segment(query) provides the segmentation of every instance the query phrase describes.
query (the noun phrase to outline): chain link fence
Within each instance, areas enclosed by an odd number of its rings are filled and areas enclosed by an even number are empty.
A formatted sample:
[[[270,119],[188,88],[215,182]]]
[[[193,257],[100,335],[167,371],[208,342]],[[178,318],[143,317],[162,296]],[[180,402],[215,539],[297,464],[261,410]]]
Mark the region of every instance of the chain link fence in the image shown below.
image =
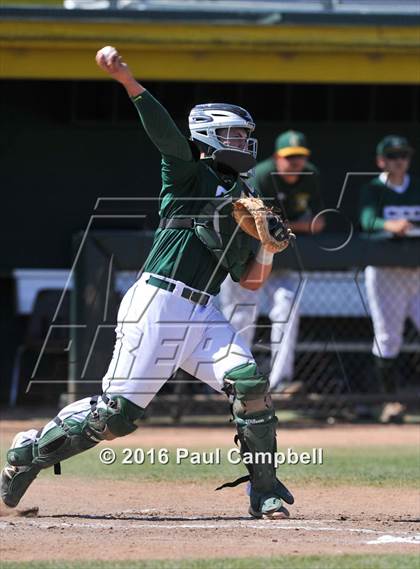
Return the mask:
[[[293,273],[296,285],[295,306],[298,310],[299,320],[297,339],[293,346],[294,356],[293,374],[288,383],[274,390],[273,398],[278,409],[286,409],[305,417],[351,419],[360,417],[371,418],[387,403],[400,402],[407,406],[409,412],[418,412],[420,381],[420,338],[418,330],[409,318],[405,318],[401,347],[392,370],[393,382],[392,389],[384,389],[374,364],[375,358],[372,354],[375,336],[369,305],[364,272],[349,271],[311,271],[300,274]],[[40,295],[33,314],[26,344],[17,354],[13,387],[11,391],[14,404],[26,403],[57,402],[60,394],[69,389],[67,369],[71,359],[66,348],[69,344],[69,294],[65,296],[53,328],[50,328],[52,314],[57,308],[59,292]],[[184,415],[203,415],[226,414],[229,408],[227,399],[180,369],[166,384],[152,402],[149,413],[154,416],[165,414],[178,421]],[[107,324],[94,334],[95,342],[83,371],[83,377],[89,378],[85,387],[90,394],[100,391],[101,378],[108,364],[115,336],[116,309],[122,296],[136,279],[137,275],[135,271],[115,271],[114,292],[106,297],[108,307]],[[252,350],[261,371],[269,375],[272,367],[270,338],[272,327],[270,317],[270,294],[260,304],[256,329],[252,342]],[[401,312],[403,285],[400,274],[395,273],[395,282],[389,281],[390,290],[386,301]],[[94,292],[90,307],[94,307],[101,286],[105,287],[107,280],[102,276],[94,286],[90,285],[84,290]],[[100,301],[93,314],[101,319],[104,313]],[[26,393],[31,376],[41,380]],[[417,297],[413,295],[413,309],[420,301],[420,277]],[[39,352],[47,338],[47,349],[39,363]],[[419,273],[420,269],[407,269]],[[47,302],[49,308],[40,307]]]
[[[290,409],[308,416],[323,418],[343,418],[347,419],[378,418],[387,403],[402,402],[407,409],[413,412],[418,411],[418,394],[420,387],[420,335],[412,320],[405,317],[401,348],[393,367],[394,382],[393,389],[385,389],[375,367],[375,358],[372,354],[375,336],[366,290],[364,273],[351,271],[305,273],[301,275],[301,293],[299,301],[299,329],[295,350],[295,360],[292,381],[274,392],[273,397],[279,409]],[[210,389],[184,372],[178,372],[168,383],[162,394],[170,404],[174,418],[179,418],[184,413],[202,412],[207,408],[207,412],[217,412],[217,397],[212,398]],[[252,351],[262,372],[270,374],[272,357],[270,337],[272,326],[269,316],[270,306],[261,304],[252,345]],[[396,296],[395,292],[401,284],[397,273],[394,282],[390,282],[388,301],[392,304]],[[420,302],[420,283],[416,302]]]

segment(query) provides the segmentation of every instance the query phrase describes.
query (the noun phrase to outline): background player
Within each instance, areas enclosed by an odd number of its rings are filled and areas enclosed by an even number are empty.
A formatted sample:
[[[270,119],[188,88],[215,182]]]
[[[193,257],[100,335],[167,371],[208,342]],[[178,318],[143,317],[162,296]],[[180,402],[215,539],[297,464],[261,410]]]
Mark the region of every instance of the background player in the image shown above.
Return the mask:
[[[394,393],[398,386],[397,358],[402,344],[405,321],[408,316],[420,332],[420,267],[382,267],[368,266],[365,271],[366,290],[374,329],[375,339],[373,345],[373,354],[376,373],[382,388],[389,393]],[[408,174],[413,150],[408,141],[401,136],[391,135],[381,140],[377,147],[376,156],[377,165],[384,172],[362,188],[360,219],[363,230],[371,232],[385,231],[397,238],[420,235],[420,183]],[[404,408],[398,403],[384,405],[381,421],[396,421],[402,419]]]
[[[220,391],[225,391],[231,398],[241,451],[255,456],[256,451],[274,454],[276,447],[276,415],[270,399],[268,379],[260,373],[250,352],[212,302],[228,272],[244,287],[262,285],[271,271],[273,252],[261,246],[255,254],[256,241],[238,228],[231,214],[232,200],[247,192],[239,174],[255,166],[256,141],[250,136],[255,126],[249,113],[240,107],[223,104],[196,105],[190,113],[189,124],[193,144],[182,135],[164,108],[135,79],[115,48],[108,46],[97,53],[96,60],[99,66],[124,86],[136,107],[145,130],[162,155],[162,188],[160,196],[160,224],[141,276],[125,295],[118,311],[115,346],[111,362],[103,380],[103,395],[80,400],[62,409],[58,416],[38,431],[34,429],[17,434],[7,455],[7,463],[1,475],[1,495],[6,506],[15,507],[41,470],[95,446],[100,442],[129,434],[137,428],[147,406],[158,391],[177,368],[181,368]],[[282,496],[291,504],[294,499],[276,478],[274,463],[248,465],[251,484],[249,512],[255,517],[282,517],[288,513],[282,506]],[[223,250],[223,264],[212,248],[219,237],[217,251]],[[216,214],[218,223],[216,232],[214,222]]]
[[[241,334],[249,346],[251,346],[255,330],[255,324],[262,307],[267,310],[272,323],[271,332],[271,350],[272,356],[270,382],[272,390],[294,390],[289,384],[293,377],[295,353],[299,322],[297,295],[299,287],[299,275],[287,270],[275,270],[265,284],[256,293],[241,289],[229,278],[222,284],[221,303],[225,316]],[[321,209],[318,169],[307,160],[311,153],[304,134],[300,132],[290,130],[280,134],[275,141],[275,150],[273,155],[257,165],[254,178],[249,181],[266,200],[267,205],[282,209],[289,220],[292,231],[297,234],[322,231],[324,224],[322,217],[313,218]]]

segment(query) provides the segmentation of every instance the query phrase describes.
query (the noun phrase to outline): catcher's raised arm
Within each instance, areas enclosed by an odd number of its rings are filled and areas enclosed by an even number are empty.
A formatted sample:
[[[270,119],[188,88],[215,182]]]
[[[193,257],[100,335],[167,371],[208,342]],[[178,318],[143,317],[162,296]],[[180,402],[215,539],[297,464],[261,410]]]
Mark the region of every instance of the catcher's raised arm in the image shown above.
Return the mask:
[[[192,161],[193,157],[188,141],[180,131],[167,111],[134,77],[129,67],[115,47],[107,46],[98,51],[95,59],[99,67],[122,85],[126,90],[139,113],[140,119],[146,133],[162,155],[168,155],[186,161]]]

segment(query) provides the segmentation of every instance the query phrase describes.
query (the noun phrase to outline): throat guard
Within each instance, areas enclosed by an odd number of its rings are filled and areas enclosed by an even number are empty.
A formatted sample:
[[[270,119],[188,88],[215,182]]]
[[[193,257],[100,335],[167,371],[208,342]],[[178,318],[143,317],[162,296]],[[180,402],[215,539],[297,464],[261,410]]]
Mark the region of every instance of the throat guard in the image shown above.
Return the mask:
[[[216,167],[221,166],[226,166],[238,174],[247,172],[255,168],[256,164],[256,158],[247,152],[236,149],[228,148],[224,149],[220,149],[213,152],[212,157],[214,160]]]

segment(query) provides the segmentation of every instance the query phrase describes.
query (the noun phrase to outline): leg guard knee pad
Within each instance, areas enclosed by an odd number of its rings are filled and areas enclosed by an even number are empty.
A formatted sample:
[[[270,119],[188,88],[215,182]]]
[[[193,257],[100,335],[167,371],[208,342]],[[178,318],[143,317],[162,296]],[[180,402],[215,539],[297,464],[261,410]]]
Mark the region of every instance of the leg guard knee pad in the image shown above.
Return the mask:
[[[102,396],[102,400],[106,402],[106,408],[99,407],[93,408],[91,412],[86,419],[85,432],[90,438],[102,440],[111,440],[115,438],[125,436],[133,432],[137,429],[144,414],[144,409],[143,409],[122,396],[116,396],[109,398],[106,396]]]
[[[19,466],[37,465],[41,468],[46,468],[91,448],[103,440],[108,440],[129,434],[137,429],[139,420],[143,417],[144,413],[143,409],[121,396],[110,398],[102,395],[102,400],[106,403],[105,407],[97,407],[97,397],[91,400],[91,410],[87,412],[86,418],[81,421],[70,418],[62,420],[57,416],[53,421],[57,424],[34,441],[27,445],[10,449],[7,456],[9,464]]]
[[[43,434],[33,429],[24,433],[17,434],[7,454],[7,463],[0,476],[0,495],[4,503],[10,507],[15,507],[37,476],[40,470],[54,465],[58,467],[55,473],[59,473],[59,463],[64,460],[91,448],[104,439],[110,439],[129,434],[137,428],[139,420],[144,416],[144,410],[121,396],[116,396],[111,399],[103,395],[99,409],[97,406],[98,396],[91,399],[91,409],[86,409],[86,418],[77,420],[70,416],[64,419],[58,417],[54,418],[55,425],[50,428]]]
[[[283,484],[277,480],[276,475],[274,456],[277,451],[276,436],[276,428],[277,420],[269,392],[269,382],[267,378],[258,372],[255,362],[251,362],[237,367],[229,371],[225,376],[225,390],[233,399],[232,411],[237,429],[237,439],[240,443],[241,456],[248,471],[251,484],[251,508],[255,514],[262,508],[262,504],[278,497],[284,499],[288,504],[293,503],[293,497]]]
[[[224,390],[229,395],[233,395],[237,400],[245,401],[258,400],[269,392],[269,381],[265,376],[259,373],[255,362],[249,362],[237,366],[225,374],[224,379]]]
[[[262,425],[275,424],[277,420],[274,411],[269,393],[269,382],[267,378],[258,372],[255,362],[250,362],[236,367],[225,374],[224,380],[225,386],[224,390],[233,400],[232,410],[236,424],[241,432],[248,426],[253,425]]]

